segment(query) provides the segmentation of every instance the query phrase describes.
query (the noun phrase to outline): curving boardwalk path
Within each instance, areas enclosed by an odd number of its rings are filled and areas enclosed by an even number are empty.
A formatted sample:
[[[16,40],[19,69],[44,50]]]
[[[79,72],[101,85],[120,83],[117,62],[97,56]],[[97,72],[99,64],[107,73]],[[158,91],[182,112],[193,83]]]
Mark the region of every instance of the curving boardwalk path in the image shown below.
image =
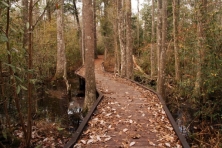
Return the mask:
[[[162,104],[159,99],[158,96],[151,91],[144,88],[126,79],[116,77],[112,74],[103,71],[102,64],[103,60],[101,55],[99,58],[95,60],[95,65],[96,83],[97,89],[101,91],[104,95],[103,99],[97,107],[91,119],[77,142],[74,147],[101,148],[107,147],[108,148],[124,148],[128,147],[141,148],[164,147],[174,147],[178,148],[183,147],[171,124],[167,116]],[[76,73],[84,77],[84,66]]]

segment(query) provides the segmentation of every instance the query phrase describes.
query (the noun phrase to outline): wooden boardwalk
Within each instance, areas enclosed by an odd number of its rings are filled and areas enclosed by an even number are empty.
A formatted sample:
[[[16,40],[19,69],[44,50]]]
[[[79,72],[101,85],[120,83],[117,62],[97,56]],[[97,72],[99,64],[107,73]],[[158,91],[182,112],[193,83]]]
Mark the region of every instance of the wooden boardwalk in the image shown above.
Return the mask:
[[[118,77],[116,77],[112,74],[104,72],[102,65],[103,60],[100,55],[99,58],[95,60],[95,66],[96,84],[97,88],[104,96],[102,100],[97,107],[92,116],[78,140],[73,147],[102,148],[102,147],[113,148],[123,148],[130,147],[141,148],[164,147],[174,147],[178,148],[183,147],[189,147],[184,137],[178,133],[178,128],[174,121],[171,121],[172,115],[169,119],[169,111],[163,103],[155,93],[129,80]],[[84,67],[76,73],[84,78]]]

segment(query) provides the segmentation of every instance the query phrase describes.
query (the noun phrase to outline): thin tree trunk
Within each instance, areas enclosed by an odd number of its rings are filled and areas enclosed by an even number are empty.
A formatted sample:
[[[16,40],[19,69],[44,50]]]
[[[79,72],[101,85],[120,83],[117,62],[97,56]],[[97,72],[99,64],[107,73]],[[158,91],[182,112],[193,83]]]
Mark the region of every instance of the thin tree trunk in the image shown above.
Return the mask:
[[[82,52],[81,51],[82,55],[82,62],[84,66],[85,62],[85,39],[84,41],[85,37],[85,21],[84,23],[85,19],[82,19]],[[85,11],[83,11],[84,10],[86,9],[84,3],[82,3],[82,17],[83,18],[87,17],[86,16]]]
[[[94,31],[94,44],[95,48],[94,46],[95,53],[93,54],[95,54],[95,58],[98,58],[97,53],[97,35],[96,22],[96,0],[93,0],[93,17]]]
[[[74,13],[76,20],[78,28],[78,32],[79,44],[80,56],[83,56],[82,51],[83,53],[82,48],[82,35],[80,23],[79,19],[78,10],[76,6],[76,0],[73,0]],[[84,58],[82,58],[82,62],[84,63],[84,59],[83,61]]]
[[[154,0],[152,0],[152,30],[151,45],[151,52],[150,56],[151,64],[151,77],[152,81],[154,79],[155,71],[155,45],[154,47],[155,41],[155,18],[154,14],[155,16],[154,11],[155,7]]]
[[[95,70],[94,59],[94,34],[93,15],[93,9],[92,0],[83,0],[83,4],[84,6],[82,10],[85,14],[83,19],[84,25],[85,34],[84,38],[85,46],[85,77],[86,83],[84,107],[84,110],[90,110],[93,105],[96,99],[96,92],[95,75],[94,68]]]
[[[174,57],[175,61],[175,80],[178,81],[180,80],[180,73],[179,69],[180,65],[179,62],[179,58],[178,49],[179,51],[178,44],[178,29],[179,13],[179,0],[173,0],[173,29],[174,45],[174,55],[175,59]]]
[[[139,11],[140,7],[139,9],[140,2],[141,1],[137,0],[137,39],[138,43],[137,46],[139,49],[140,45],[140,22],[139,24],[140,17],[139,19],[140,15],[139,12],[140,14],[140,9]]]
[[[24,31],[23,36],[23,48],[26,48],[27,50],[28,46],[27,48],[28,44],[27,46],[28,40],[28,26],[27,28],[28,24],[27,26],[28,22],[28,0],[22,0],[22,14],[23,28],[23,33]]]
[[[126,0],[126,67],[127,65],[126,70],[126,74],[127,78],[131,79],[133,75],[133,67],[132,52],[132,41],[131,26],[132,26],[131,21],[131,0]]]
[[[10,127],[11,129],[10,125],[11,125],[9,116],[8,111],[8,107],[7,109],[8,104],[8,100],[5,95],[5,85],[3,77],[2,65],[2,61],[0,61],[0,74],[1,88],[1,97],[3,100],[4,107],[4,111],[6,119],[6,128],[9,128],[11,131]]]
[[[13,92],[13,98],[15,102],[15,104],[18,114],[20,121],[21,126],[24,134],[24,139],[26,142],[27,136],[27,131],[26,131],[24,119],[22,113],[21,114],[20,102],[16,91],[17,91],[16,81],[15,78],[14,73],[11,67],[9,66],[10,77],[12,78],[11,80],[13,85],[11,85]],[[7,17],[6,32],[6,36],[8,39],[7,43],[6,41],[6,47],[9,54],[10,52],[10,45],[9,32],[9,28],[10,12],[10,7],[8,7],[7,10]],[[11,56],[12,55],[8,54],[8,64],[9,64],[13,63],[11,61]],[[7,1],[9,6],[10,6],[10,0]]]
[[[29,147],[30,145],[31,136],[32,130],[32,115],[31,117],[32,113],[32,83],[29,81],[32,79],[32,75],[29,71],[28,76],[28,117],[27,124],[28,122],[27,128],[27,132],[26,147]],[[32,68],[32,41],[33,33],[32,35],[33,30],[32,30],[33,28],[32,23],[33,16],[32,12],[33,14],[33,0],[30,0],[29,5],[29,28],[28,45],[28,69],[31,70]]]

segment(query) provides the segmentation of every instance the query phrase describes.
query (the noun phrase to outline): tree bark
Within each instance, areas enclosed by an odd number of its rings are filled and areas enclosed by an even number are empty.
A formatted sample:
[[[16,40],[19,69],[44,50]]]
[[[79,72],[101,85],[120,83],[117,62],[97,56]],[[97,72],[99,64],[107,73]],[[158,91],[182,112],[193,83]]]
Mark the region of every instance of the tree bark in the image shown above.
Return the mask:
[[[154,79],[155,71],[155,45],[154,47],[155,41],[155,18],[154,14],[155,16],[154,11],[155,7],[154,0],[152,0],[152,30],[151,45],[151,52],[150,56],[151,64],[151,77],[152,81]]]
[[[166,45],[166,40],[167,22],[167,0],[164,0],[163,2],[160,0],[159,1],[159,12],[161,9],[162,20],[158,20],[160,21],[158,22],[162,21],[162,25],[157,28],[161,30],[160,32],[159,30],[159,39],[158,44],[161,44],[161,48],[157,49],[159,50],[159,59],[158,74],[157,87],[157,91],[164,99],[165,95],[165,86],[164,88],[165,82],[165,63]],[[161,6],[162,3],[162,8]]]
[[[22,14],[23,28],[24,33],[23,34],[23,48],[26,48],[27,50],[28,46],[27,48],[28,44],[27,46],[28,40],[28,22],[29,24],[28,19],[28,0],[22,0]]]
[[[113,25],[114,31],[113,36],[114,40],[115,56],[115,64],[114,73],[119,75],[120,73],[120,61],[119,50],[118,46],[119,48],[118,37],[118,22],[117,24],[118,20],[118,0],[116,0],[112,3],[114,3],[113,6],[114,11],[115,9],[114,14]]]
[[[84,107],[84,110],[90,110],[93,105],[96,99],[96,86],[95,82],[94,61],[94,34],[93,15],[93,9],[92,0],[83,0],[83,4],[84,6],[82,10],[85,14],[83,19],[84,25],[85,34],[84,38],[85,46],[85,77],[86,83]]]
[[[207,0],[201,0],[201,4],[200,2],[199,7],[197,14],[197,37],[198,43],[197,41],[198,47],[196,49],[196,77],[194,91],[194,95],[195,97],[199,97],[201,96],[202,78],[202,67],[204,60],[204,53],[206,49],[206,36],[205,31],[206,27],[205,22],[206,24],[206,18],[207,4]]]
[[[133,75],[133,66],[132,51],[132,41],[131,26],[132,26],[131,21],[131,0],[126,0],[126,74],[127,78],[131,79]]]
[[[83,54],[82,47],[82,34],[81,27],[79,19],[79,15],[78,10],[76,6],[76,0],[73,0],[74,13],[76,20],[78,28],[78,32],[79,46],[80,56],[83,56],[82,52]],[[84,56],[82,59],[82,63],[84,64]]]
[[[179,72],[180,68],[179,70],[180,65],[179,60],[179,56],[178,49],[179,51],[178,44],[178,26],[179,22],[178,24],[179,18],[179,0],[173,0],[173,30],[174,46],[174,51],[175,67],[175,80],[178,81],[180,80],[180,70]]]
[[[97,53],[97,31],[96,24],[97,26],[96,21],[96,0],[93,0],[93,17],[94,31],[94,48],[95,52],[94,55],[95,53],[95,58],[98,58]]]
[[[59,6],[59,8],[57,10],[57,58],[56,73],[54,79],[61,78],[63,78],[64,74],[67,75],[65,74],[66,68],[66,62],[65,47],[64,38],[63,25],[64,27],[63,22],[63,8],[64,0],[59,0],[58,4]]]
[[[123,11],[124,4],[124,0],[119,0],[118,3],[118,28],[119,38],[121,57],[121,77],[125,77],[126,75],[126,52],[125,41],[124,26],[124,9]]]
[[[139,13],[140,13],[139,7],[140,3],[140,2],[141,1],[137,0],[137,40],[138,44],[137,42],[137,48],[141,47],[140,46],[140,21],[139,23],[140,17],[139,19],[140,15]]]
[[[82,3],[82,42],[81,46],[82,44],[82,53],[81,51],[82,55],[82,62],[84,66],[85,62],[85,39],[84,41],[85,37],[85,21],[84,23],[85,19],[83,18],[87,17],[84,10],[83,12],[84,9],[85,10],[86,9],[84,3]]]
[[[31,136],[32,130],[32,101],[33,103],[32,98],[32,87],[33,87],[31,82],[29,81],[32,79],[32,75],[29,71],[28,76],[28,117],[27,124],[28,122],[27,127],[27,132],[26,147],[29,147],[30,145]],[[33,33],[32,35],[33,29],[33,0],[30,0],[29,5],[29,26],[28,43],[28,69],[31,70],[32,68],[32,43]]]

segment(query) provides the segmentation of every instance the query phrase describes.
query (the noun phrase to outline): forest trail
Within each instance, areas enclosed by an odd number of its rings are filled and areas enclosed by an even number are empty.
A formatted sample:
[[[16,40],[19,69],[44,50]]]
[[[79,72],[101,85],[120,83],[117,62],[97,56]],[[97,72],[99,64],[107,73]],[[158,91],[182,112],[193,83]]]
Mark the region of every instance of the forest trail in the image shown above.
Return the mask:
[[[157,95],[151,91],[144,88],[126,79],[114,76],[114,74],[104,72],[102,65],[103,57],[99,55],[99,58],[95,60],[95,65],[96,85],[98,90],[104,94],[104,98],[97,107],[97,108],[89,122],[87,127],[80,137],[78,141],[75,145],[75,147],[87,147],[91,148],[106,147],[117,147],[121,148],[130,147],[150,147],[178,147],[178,148],[182,147],[181,143],[172,126],[169,120]],[[84,77],[84,66],[76,73]]]

